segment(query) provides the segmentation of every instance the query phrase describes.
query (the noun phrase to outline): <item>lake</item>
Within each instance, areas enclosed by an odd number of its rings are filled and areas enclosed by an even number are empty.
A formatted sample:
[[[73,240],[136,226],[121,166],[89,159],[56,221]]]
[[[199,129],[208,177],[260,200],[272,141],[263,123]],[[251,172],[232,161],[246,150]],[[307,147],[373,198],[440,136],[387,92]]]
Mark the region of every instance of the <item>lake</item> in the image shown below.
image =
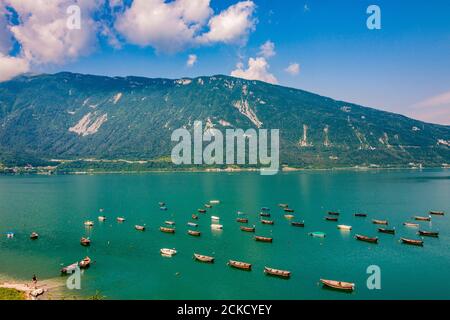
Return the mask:
[[[34,273],[41,279],[60,278],[60,268],[89,256],[96,262],[82,274],[81,290],[66,292],[70,295],[89,296],[99,292],[108,299],[450,299],[450,218],[450,171],[444,170],[307,171],[283,173],[273,176],[261,176],[256,172],[224,173],[170,173],[46,176],[0,176],[0,274],[13,278],[29,280]],[[446,211],[446,216],[432,216],[432,222],[419,222],[422,230],[438,230],[440,238],[425,238],[424,247],[407,246],[398,242],[401,236],[418,239],[417,229],[404,227],[403,222],[412,220],[415,215],[427,216],[430,210]],[[186,234],[191,215],[213,198],[222,201],[204,214],[199,214],[198,229],[203,234],[197,238]],[[273,244],[253,241],[253,234],[240,231],[236,211],[246,212],[250,225],[256,224],[256,235],[273,237]],[[356,290],[350,294],[324,289],[318,284],[320,278],[355,282]],[[367,289],[367,266],[378,265],[381,271],[381,290]],[[288,203],[295,211],[295,221],[305,221],[305,228],[292,227],[278,203]],[[397,235],[379,234],[371,219],[388,219],[390,227],[396,227]],[[266,276],[263,272],[264,266],[292,271],[292,278],[287,280]],[[249,272],[233,269],[226,265],[229,259],[252,263],[254,268]],[[269,207],[275,225],[260,225],[260,207]],[[176,221],[176,233],[172,235],[158,231],[167,219]],[[216,257],[214,265],[193,261],[194,252]],[[379,237],[379,245],[356,241],[353,237],[357,234]],[[223,231],[210,231],[211,215],[220,216]],[[171,258],[160,257],[160,248],[176,248],[178,254]],[[329,210],[341,212],[338,223],[323,220]],[[82,247],[79,242],[82,235],[92,238],[92,247]],[[322,239],[309,237],[308,232],[323,231],[328,235]],[[352,225],[353,229],[350,233],[338,230],[336,224]],[[95,222],[94,228],[88,229],[82,223],[89,219]],[[137,224],[146,225],[147,230],[141,233],[133,228]],[[33,242],[28,236],[35,230],[41,237]],[[168,211],[161,211],[158,204],[161,200],[167,204]],[[367,212],[368,218],[353,217],[356,212]],[[101,224],[96,217],[104,214],[109,219]],[[116,223],[116,216],[126,217],[125,223]],[[14,239],[7,239],[5,234],[10,231],[15,233]]]

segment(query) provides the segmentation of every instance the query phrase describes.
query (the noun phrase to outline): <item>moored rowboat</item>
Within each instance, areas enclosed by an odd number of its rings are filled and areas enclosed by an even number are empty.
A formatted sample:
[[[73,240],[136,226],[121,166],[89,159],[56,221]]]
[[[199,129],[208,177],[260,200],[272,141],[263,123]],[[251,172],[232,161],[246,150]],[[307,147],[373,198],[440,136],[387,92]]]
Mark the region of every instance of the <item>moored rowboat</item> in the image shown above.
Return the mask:
[[[214,257],[202,255],[194,253],[194,259],[201,262],[209,263],[213,263],[214,261]]]
[[[294,211],[294,209],[288,208],[284,208],[285,213],[286,212],[293,213]]]
[[[272,225],[274,224],[274,221],[268,220],[261,220],[262,225],[263,224]]]
[[[122,217],[118,217],[116,218],[117,222],[124,222],[125,220],[126,219]]]
[[[201,232],[192,230],[188,230],[188,234],[192,236],[197,236],[197,237],[201,235]]]
[[[329,211],[328,214],[331,215],[338,216],[341,214],[338,212]]]
[[[272,215],[270,213],[266,212],[261,212],[260,215],[262,217],[269,217]]]
[[[192,219],[197,220],[198,218],[198,216],[194,214],[192,214]]]
[[[84,224],[86,227],[90,227],[94,226],[94,222],[92,221],[85,221]]]
[[[325,238],[326,236],[327,235],[323,232],[311,232],[307,235],[313,236],[311,237]]]
[[[211,224],[211,229],[214,230],[221,230],[223,229],[223,225],[219,224]]]
[[[277,205],[280,207],[283,208],[288,208],[289,205],[287,204],[281,203]]]
[[[410,223],[406,222],[402,224],[405,225],[403,226],[415,228],[419,227],[419,224],[414,223]]]
[[[355,286],[355,284],[354,283],[339,281],[332,280],[320,279],[320,281],[324,286],[339,290],[346,291],[353,291]]]
[[[367,214],[363,213],[355,213],[354,216],[357,217],[367,217]]]
[[[338,218],[336,217],[327,217],[329,216],[325,217],[325,220],[328,221],[337,222],[338,220]]]
[[[218,204],[221,202],[218,200],[211,200],[210,203],[213,204]]]
[[[177,251],[175,249],[171,249],[164,248],[160,249],[160,254],[165,257],[171,257],[176,254],[177,254]]]
[[[106,219],[106,216],[99,216],[98,219],[98,221],[102,222],[106,221],[107,217]]]
[[[358,240],[371,243],[378,243],[378,237],[369,237],[362,235],[358,235],[358,234],[354,237]]]
[[[352,226],[346,225],[337,225],[337,228],[341,230],[350,231],[352,228]]]
[[[90,246],[91,240],[88,238],[86,238],[82,237],[80,241],[80,244],[83,246]]]
[[[220,220],[220,217],[216,216],[211,216],[211,220],[218,221]]]
[[[32,232],[30,236],[30,239],[34,240],[38,239],[39,236],[38,233],[34,232]]]
[[[252,267],[252,265],[248,263],[238,261],[230,260],[229,261],[227,264],[231,267],[243,270],[250,271]]]
[[[402,243],[412,245],[419,246],[423,246],[423,241],[421,240],[416,240],[404,238],[402,238],[400,239]]]
[[[291,222],[291,225],[297,227],[304,227],[305,225],[305,223],[303,222]]]
[[[187,225],[193,227],[198,227],[198,224],[197,223],[189,222],[188,221]]]
[[[388,221],[386,220],[379,220],[373,219],[372,222],[373,224],[384,225],[388,225]]]
[[[135,229],[139,231],[145,231],[146,227],[144,226],[139,225],[135,225]]]
[[[417,221],[431,221],[431,216],[425,217],[420,216],[416,216],[413,218]]]
[[[442,211],[430,211],[429,214],[434,215],[444,216],[445,213]]]
[[[283,216],[285,217],[285,218],[289,220],[293,219],[295,216],[293,215],[287,214]]]
[[[236,221],[240,223],[248,223],[248,219],[246,218],[237,218]]]
[[[419,229],[418,234],[422,236],[433,237],[437,237],[439,236],[439,232],[426,231],[422,231],[420,230]]]
[[[168,225],[172,226],[176,224],[175,223],[174,221],[165,221],[165,224]]]
[[[255,232],[255,227],[247,227],[241,226],[240,229],[241,230],[245,232]]]
[[[291,272],[289,271],[277,269],[266,267],[264,267],[264,272],[265,274],[279,277],[286,278],[290,278],[291,274]]]
[[[78,262],[74,263],[68,266],[64,267],[60,270],[61,274],[70,274],[74,272],[78,266]]]
[[[85,269],[89,268],[89,267],[91,263],[91,259],[89,257],[85,257],[84,259],[80,261],[78,265],[81,269]]]
[[[394,229],[378,228],[378,232],[382,233],[391,234],[395,234],[395,227]]]
[[[197,211],[200,213],[206,213],[206,210],[204,209],[198,209]]]
[[[166,233],[173,233],[171,234],[175,233],[175,229],[173,228],[164,227],[160,227],[160,231]]]
[[[262,242],[267,242],[271,243],[273,242],[273,238],[268,237],[256,236],[253,238],[257,241]]]

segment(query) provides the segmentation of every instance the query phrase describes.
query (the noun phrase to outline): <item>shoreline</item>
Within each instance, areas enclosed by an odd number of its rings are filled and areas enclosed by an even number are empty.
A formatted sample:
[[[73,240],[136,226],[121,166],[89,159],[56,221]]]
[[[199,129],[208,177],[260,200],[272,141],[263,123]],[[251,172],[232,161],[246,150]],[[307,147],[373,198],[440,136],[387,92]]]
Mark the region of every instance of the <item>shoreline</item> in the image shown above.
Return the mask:
[[[73,297],[63,294],[64,282],[61,282],[58,278],[52,279],[37,280],[37,282],[35,286],[32,281],[20,280],[11,278],[6,275],[0,275],[0,288],[9,289],[15,290],[23,294],[25,300],[65,300],[73,298]]]

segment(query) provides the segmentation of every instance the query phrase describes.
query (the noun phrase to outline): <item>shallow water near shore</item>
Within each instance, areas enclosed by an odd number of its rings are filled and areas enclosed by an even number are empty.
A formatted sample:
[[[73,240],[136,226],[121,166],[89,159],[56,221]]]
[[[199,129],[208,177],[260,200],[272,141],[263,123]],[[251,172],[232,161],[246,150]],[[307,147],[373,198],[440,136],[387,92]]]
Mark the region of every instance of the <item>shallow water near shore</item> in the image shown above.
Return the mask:
[[[89,297],[97,292],[109,299],[450,299],[450,275],[447,271],[450,266],[450,170],[435,169],[419,171],[404,170],[356,171],[317,171],[280,173],[274,176],[261,176],[256,172],[222,173],[157,173],[126,175],[60,176],[0,176],[0,272],[13,278],[30,280],[34,273],[40,278],[57,278],[61,267],[90,256],[95,263],[82,274],[81,290],[66,292],[67,296]],[[425,238],[424,248],[399,244],[400,236],[417,239],[417,229],[402,227],[403,222],[412,220],[414,215],[427,216],[429,210],[446,210],[446,216],[433,216],[431,222],[418,222],[423,230],[438,230],[440,238]],[[199,214],[198,229],[203,234],[199,238],[186,235],[191,215],[213,198],[222,201],[204,214]],[[274,237],[272,244],[253,241],[253,234],[240,231],[236,211],[246,212],[250,225],[256,224],[257,235]],[[350,294],[323,289],[318,283],[320,278],[350,281],[356,284],[356,291]],[[369,290],[365,284],[369,276],[365,271],[371,264],[381,267],[381,290]],[[305,221],[305,228],[291,227],[277,203],[287,203],[294,209],[295,221]],[[377,233],[377,226],[371,223],[371,219],[385,219],[398,230],[395,236]],[[264,266],[292,271],[292,279],[286,280],[264,276]],[[253,270],[249,272],[232,269],[225,264],[230,259],[253,263]],[[274,225],[260,225],[260,207],[270,207]],[[215,264],[203,264],[192,260],[193,252],[215,256]],[[167,219],[177,222],[175,235],[161,233],[158,229]],[[353,237],[357,234],[380,237],[378,245],[356,241]],[[211,215],[219,216],[224,227],[223,231],[210,231]],[[162,258],[159,253],[159,248],[177,248],[178,254],[171,258]],[[341,212],[338,223],[323,220],[328,210]],[[92,247],[80,247],[79,240],[83,235],[92,238]],[[327,234],[325,239],[311,238],[307,233],[321,230]],[[338,230],[336,224],[352,225],[354,230],[347,232]],[[146,224],[147,230],[140,233],[133,228],[137,224]],[[90,229],[83,227],[84,220],[93,220],[96,224]],[[161,201],[166,202],[169,211],[161,211],[157,205]],[[33,242],[28,236],[35,230],[41,237]],[[352,215],[357,212],[367,212],[368,218],[357,218]],[[98,215],[106,215],[108,220],[102,223],[97,220]],[[125,223],[116,223],[116,216],[126,217]],[[5,234],[10,231],[15,233],[14,239],[7,239]]]

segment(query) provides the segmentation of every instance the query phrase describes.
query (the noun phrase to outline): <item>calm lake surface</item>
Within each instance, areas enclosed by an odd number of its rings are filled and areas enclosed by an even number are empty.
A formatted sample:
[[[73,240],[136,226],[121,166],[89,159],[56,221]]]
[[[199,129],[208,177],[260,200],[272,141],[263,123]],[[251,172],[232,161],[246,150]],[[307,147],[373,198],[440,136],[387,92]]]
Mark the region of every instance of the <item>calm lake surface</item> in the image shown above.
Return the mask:
[[[450,170],[428,170],[418,171],[397,170],[393,171],[315,171],[284,173],[273,176],[261,176],[257,173],[162,173],[135,175],[54,176],[0,176],[0,274],[13,278],[29,280],[35,272],[40,279],[59,278],[60,266],[70,264],[88,255],[96,262],[82,274],[82,289],[73,294],[88,296],[98,291],[109,299],[450,299]],[[404,221],[412,221],[414,215],[427,216],[429,210],[446,210],[446,217],[433,216],[431,222],[420,222],[422,230],[440,230],[440,238],[425,238],[424,248],[399,244],[400,235],[418,240],[417,230],[401,226]],[[219,199],[221,203],[200,216],[198,229],[203,235],[198,238],[188,236],[186,223],[191,220],[191,215],[211,199]],[[273,244],[254,242],[253,234],[240,231],[236,218],[238,210],[246,213],[251,225],[256,224],[257,235],[274,237]],[[356,292],[349,294],[324,289],[317,284],[320,278],[350,281],[356,284]],[[368,276],[366,268],[374,264],[381,268],[381,290],[368,290],[366,284]],[[305,220],[306,228],[291,227],[277,203],[287,203],[293,208],[296,221]],[[395,236],[377,233],[377,226],[370,223],[372,219],[389,219],[390,226],[398,229]],[[264,276],[264,266],[290,270],[293,278],[286,280]],[[338,231],[335,222],[323,221],[328,210],[341,212],[338,223],[354,226],[351,232]],[[262,206],[270,207],[275,226],[260,225],[259,213]],[[225,264],[230,259],[253,263],[253,270],[249,272],[232,269]],[[203,264],[192,260],[193,252],[216,256],[215,264]],[[380,237],[378,246],[354,240],[355,233]],[[167,220],[176,221],[176,235],[161,233],[158,229]],[[211,232],[211,215],[220,216],[224,231]],[[159,253],[159,248],[177,248],[178,254],[172,258],[162,258]],[[80,236],[90,236],[93,244],[88,249],[79,245]],[[311,238],[307,233],[320,230],[328,234],[325,239]],[[99,208],[103,208],[108,220],[102,223],[98,222]],[[146,224],[147,232],[139,232],[134,229],[135,224]],[[41,235],[37,241],[30,241],[29,234],[35,230]],[[89,219],[95,221],[95,226],[89,230],[82,223]],[[160,211],[158,204],[161,200],[167,203],[168,211]],[[354,212],[366,212],[369,218],[355,218]],[[4,234],[9,231],[15,232],[15,238],[8,240]],[[114,219],[122,215],[128,220],[120,224]]]

